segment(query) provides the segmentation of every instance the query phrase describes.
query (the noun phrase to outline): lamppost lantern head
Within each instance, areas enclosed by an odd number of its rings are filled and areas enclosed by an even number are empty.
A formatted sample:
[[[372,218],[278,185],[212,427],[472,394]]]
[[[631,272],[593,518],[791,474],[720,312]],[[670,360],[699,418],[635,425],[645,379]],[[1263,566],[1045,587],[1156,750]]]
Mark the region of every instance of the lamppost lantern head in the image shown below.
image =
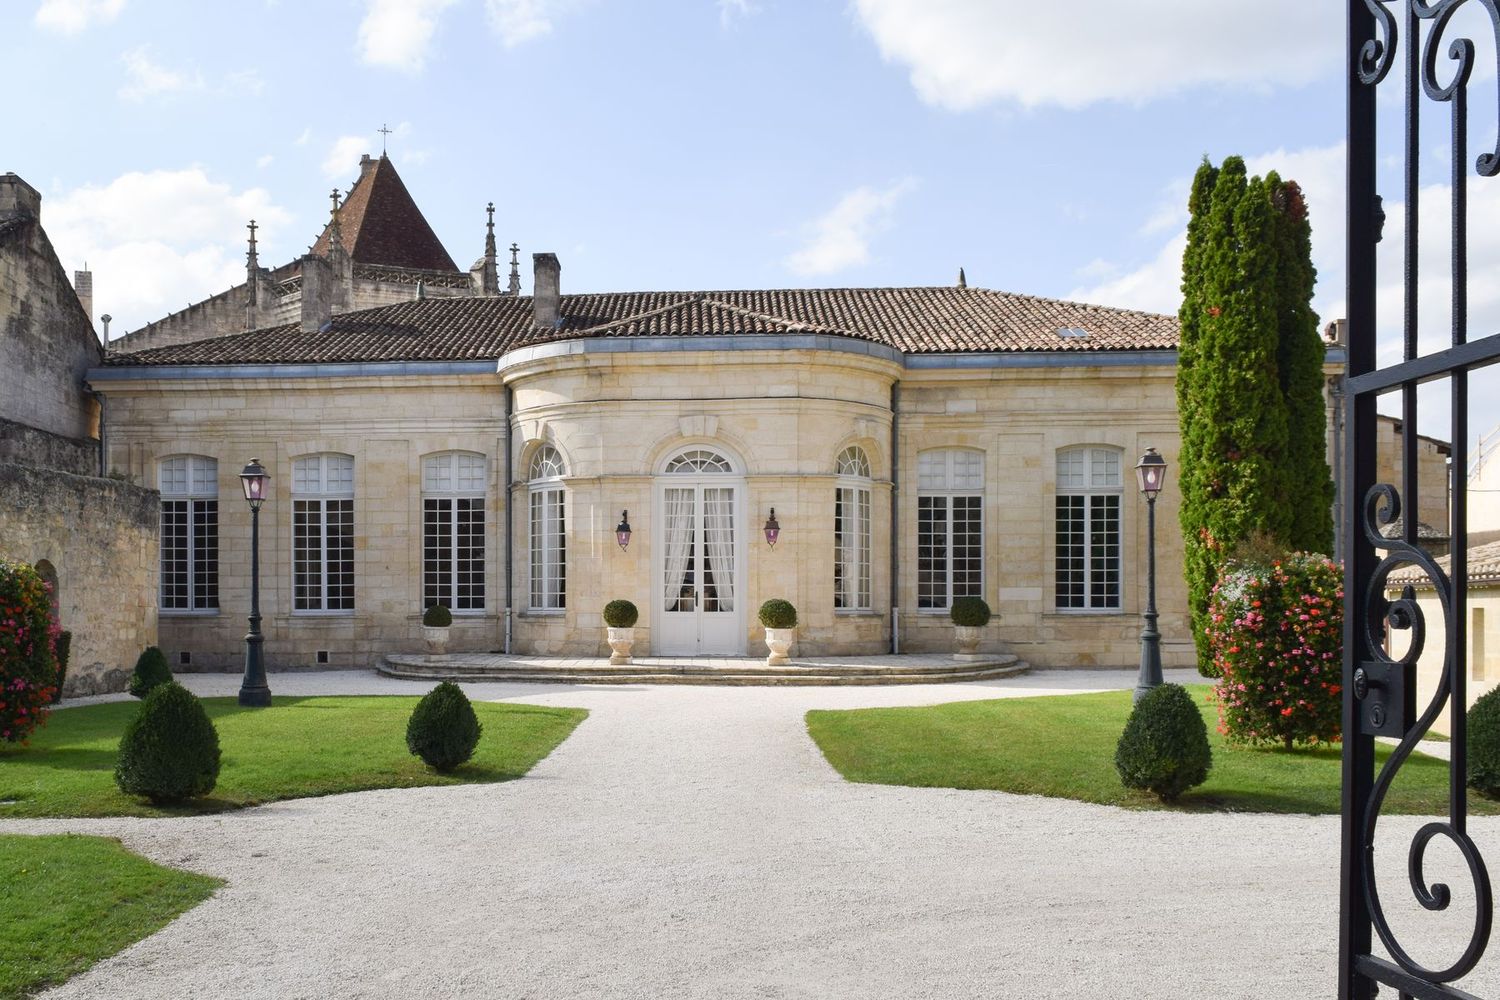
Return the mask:
[[[252,458],[240,475],[244,495],[252,511],[258,511],[266,498],[269,480],[269,476],[264,467],[260,464],[258,459]]]
[[[627,550],[632,532],[631,526],[628,522],[628,510],[622,510],[622,517],[615,529],[616,540],[622,551]]]
[[[772,507],[768,518],[764,526],[764,534],[767,542],[770,547],[774,548],[779,538],[780,526],[777,520],[774,507]]]
[[[1167,464],[1164,458],[1158,454],[1155,448],[1148,448],[1135,467],[1140,491],[1149,500],[1154,500],[1164,486],[1167,470]]]

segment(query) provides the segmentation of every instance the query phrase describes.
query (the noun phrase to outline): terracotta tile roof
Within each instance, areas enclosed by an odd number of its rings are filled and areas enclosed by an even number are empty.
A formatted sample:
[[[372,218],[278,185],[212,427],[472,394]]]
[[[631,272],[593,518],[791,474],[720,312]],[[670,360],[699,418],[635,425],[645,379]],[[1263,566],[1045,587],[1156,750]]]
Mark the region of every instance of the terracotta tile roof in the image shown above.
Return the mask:
[[[325,332],[304,335],[295,324],[110,357],[107,363],[114,366],[417,361],[495,359],[517,347],[589,337],[822,334],[875,342],[909,354],[960,352],[1108,351],[1176,348],[1179,328],[1175,317],[1045,299],[975,288],[918,287],[914,288],[737,290],[733,291],[608,293],[562,296],[560,325],[551,331],[534,329],[531,297],[432,298],[337,315]],[[1066,328],[1086,335],[1060,335]]]
[[[1500,583],[1500,540],[1468,547],[1468,580],[1471,585]],[[1420,567],[1409,565],[1393,571],[1387,581],[1397,587],[1408,584],[1420,589],[1431,589],[1432,584],[1427,575]],[[1452,555],[1443,555],[1434,560],[1441,571],[1446,574],[1452,574]]]
[[[459,270],[421,213],[389,159],[383,154],[379,159],[370,161],[350,190],[340,210],[339,217],[344,246],[355,262],[406,268],[451,271]],[[313,254],[326,255],[330,244],[330,225],[325,227],[312,249]]]

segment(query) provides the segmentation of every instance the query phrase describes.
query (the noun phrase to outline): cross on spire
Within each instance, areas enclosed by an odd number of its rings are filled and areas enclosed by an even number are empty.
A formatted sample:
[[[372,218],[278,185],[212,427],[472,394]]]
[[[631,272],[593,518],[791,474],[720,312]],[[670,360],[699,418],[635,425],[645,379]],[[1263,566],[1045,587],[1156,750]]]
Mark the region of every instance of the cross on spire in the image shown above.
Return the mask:
[[[382,134],[382,156],[384,156],[386,152],[386,137],[393,132],[383,122],[381,129],[377,130]]]
[[[493,224],[494,207],[493,202],[489,202],[486,209],[488,218],[487,225],[488,230],[493,233],[494,222]]]

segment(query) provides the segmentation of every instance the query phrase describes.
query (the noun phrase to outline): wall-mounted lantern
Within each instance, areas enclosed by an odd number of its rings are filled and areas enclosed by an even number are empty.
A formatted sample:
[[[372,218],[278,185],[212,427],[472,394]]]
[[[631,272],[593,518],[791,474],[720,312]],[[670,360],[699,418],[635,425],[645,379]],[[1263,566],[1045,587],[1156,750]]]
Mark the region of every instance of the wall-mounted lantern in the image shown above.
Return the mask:
[[[616,540],[622,551],[627,550],[632,532],[631,526],[628,522],[628,510],[622,510],[621,520],[615,529]]]
[[[780,531],[780,526],[777,520],[774,507],[770,508],[770,514],[764,526],[764,535],[769,546],[773,548],[778,540]]]

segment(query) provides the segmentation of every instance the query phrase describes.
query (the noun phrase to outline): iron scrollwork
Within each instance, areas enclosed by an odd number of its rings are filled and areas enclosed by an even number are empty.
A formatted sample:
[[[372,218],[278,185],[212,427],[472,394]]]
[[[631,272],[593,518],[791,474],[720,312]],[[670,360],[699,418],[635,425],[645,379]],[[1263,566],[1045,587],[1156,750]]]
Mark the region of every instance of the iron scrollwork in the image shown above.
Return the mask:
[[[1465,828],[1463,802],[1450,803],[1450,819],[1426,824],[1415,835],[1408,852],[1408,879],[1415,898],[1427,911],[1441,911],[1449,907],[1453,895],[1447,883],[1428,883],[1424,873],[1425,854],[1430,842],[1441,835],[1454,844],[1465,859],[1474,888],[1476,909],[1474,926],[1463,954],[1448,967],[1434,970],[1421,965],[1400,945],[1386,918],[1379,898],[1374,863],[1374,841],[1380,810],[1393,779],[1448,702],[1455,651],[1445,643],[1441,677],[1437,689],[1420,717],[1406,725],[1399,744],[1381,769],[1365,807],[1363,819],[1363,869],[1365,896],[1374,929],[1391,954],[1404,969],[1427,982],[1448,983],[1469,973],[1483,956],[1491,932],[1492,896],[1486,865]],[[1365,499],[1363,525],[1366,538],[1375,548],[1389,550],[1376,568],[1364,595],[1367,650],[1375,662],[1403,672],[1414,667],[1426,643],[1427,619],[1410,586],[1404,587],[1400,598],[1392,602],[1385,597],[1392,571],[1405,566],[1419,567],[1434,587],[1446,623],[1452,614],[1451,581],[1427,552],[1398,538],[1386,538],[1379,529],[1397,522],[1401,512],[1400,495],[1393,485],[1381,483],[1371,488]],[[1412,635],[1404,653],[1394,659],[1385,648],[1385,637],[1375,630],[1380,621]],[[1369,692],[1356,689],[1353,696],[1365,701]]]

